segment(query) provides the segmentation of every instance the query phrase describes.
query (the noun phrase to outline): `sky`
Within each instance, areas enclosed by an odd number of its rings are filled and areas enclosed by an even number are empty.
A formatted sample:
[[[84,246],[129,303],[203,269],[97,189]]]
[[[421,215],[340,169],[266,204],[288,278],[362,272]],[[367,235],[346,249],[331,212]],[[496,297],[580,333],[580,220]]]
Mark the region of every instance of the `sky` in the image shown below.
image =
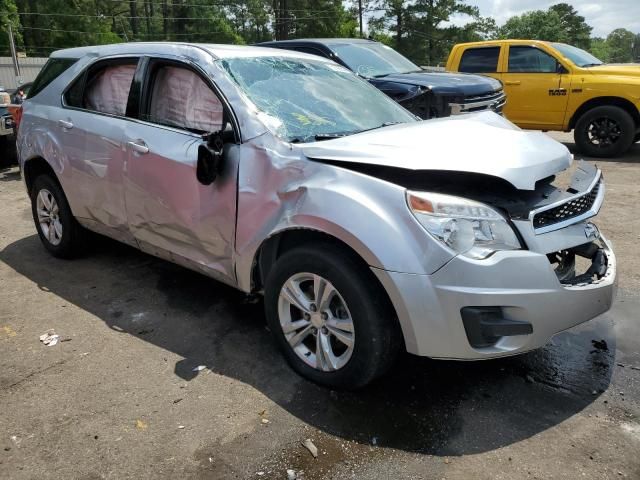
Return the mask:
[[[493,17],[500,26],[511,16],[518,15],[526,11],[540,9],[545,10],[551,5],[562,2],[571,4],[593,29],[592,36],[606,37],[611,31],[617,28],[625,28],[635,33],[640,33],[640,0],[601,0],[597,1],[581,0],[557,0],[553,1],[539,0],[466,0],[466,4],[478,6],[482,16]],[[462,24],[467,23],[468,17],[451,18],[453,24]]]

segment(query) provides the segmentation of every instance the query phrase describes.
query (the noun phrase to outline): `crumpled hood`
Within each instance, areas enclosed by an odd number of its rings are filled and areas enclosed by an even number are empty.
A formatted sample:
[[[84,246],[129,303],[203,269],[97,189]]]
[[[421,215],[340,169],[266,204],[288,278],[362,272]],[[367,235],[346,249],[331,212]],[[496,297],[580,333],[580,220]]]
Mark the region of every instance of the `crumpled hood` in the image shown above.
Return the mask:
[[[395,73],[376,78],[374,83],[391,82],[428,87],[436,93],[440,95],[461,95],[466,96],[492,93],[501,89],[502,85],[499,81],[491,77],[462,73],[441,72],[421,71],[423,72],[399,73]]]
[[[604,65],[588,67],[586,70],[593,74],[600,75],[607,75],[630,76],[636,77],[640,80],[640,64],[630,64],[604,64]]]
[[[523,131],[504,118],[492,112],[479,113],[391,126],[336,139],[301,145],[302,153],[309,159],[387,166],[411,170],[434,170],[478,173],[502,178],[520,190],[534,190],[536,182],[566,169],[571,165],[572,157],[566,147],[543,133]]]

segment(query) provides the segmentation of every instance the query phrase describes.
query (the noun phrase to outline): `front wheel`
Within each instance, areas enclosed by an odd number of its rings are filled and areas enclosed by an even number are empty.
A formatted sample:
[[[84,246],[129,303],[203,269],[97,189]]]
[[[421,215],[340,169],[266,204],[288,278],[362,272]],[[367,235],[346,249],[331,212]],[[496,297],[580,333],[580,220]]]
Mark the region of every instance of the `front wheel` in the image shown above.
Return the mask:
[[[268,324],[277,342],[291,366],[301,375],[317,383],[334,388],[353,389],[366,385],[385,372],[394,360],[401,344],[397,322],[384,292],[370,272],[350,255],[328,245],[301,247],[286,253],[278,260],[269,275],[265,287],[265,308]]]
[[[615,157],[621,155],[627,151],[633,142],[636,130],[634,121],[630,114],[620,107],[612,106],[599,106],[589,110],[580,117],[575,125],[574,136],[575,142],[580,152],[590,157]]]

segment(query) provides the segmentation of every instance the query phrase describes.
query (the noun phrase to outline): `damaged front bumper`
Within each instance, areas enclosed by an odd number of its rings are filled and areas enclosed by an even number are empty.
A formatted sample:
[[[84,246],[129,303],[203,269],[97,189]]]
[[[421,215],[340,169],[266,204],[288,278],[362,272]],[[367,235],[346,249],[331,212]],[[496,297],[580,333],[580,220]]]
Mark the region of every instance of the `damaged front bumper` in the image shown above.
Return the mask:
[[[520,353],[543,346],[553,335],[598,316],[611,307],[616,292],[616,260],[610,245],[591,221],[601,207],[605,190],[601,170],[580,162],[572,173],[565,188],[557,186],[564,181],[561,177],[553,183],[543,183],[508,213],[527,250],[500,251],[481,261],[459,255],[431,275],[413,275],[376,269],[372,269],[390,295],[401,323],[408,351],[415,354],[437,358],[464,359],[480,359]]]
[[[530,251],[501,251],[486,260],[473,260],[460,255],[432,275],[415,275],[372,269],[389,293],[400,319],[408,352],[435,358],[462,359],[482,359],[521,353],[543,346],[554,335],[606,312],[611,306],[616,292],[616,262],[612,249],[605,238],[601,237],[596,262],[605,262],[605,268],[582,282],[570,283],[562,281],[547,255]],[[478,330],[465,326],[464,318],[470,315],[475,316],[482,338],[477,337]]]

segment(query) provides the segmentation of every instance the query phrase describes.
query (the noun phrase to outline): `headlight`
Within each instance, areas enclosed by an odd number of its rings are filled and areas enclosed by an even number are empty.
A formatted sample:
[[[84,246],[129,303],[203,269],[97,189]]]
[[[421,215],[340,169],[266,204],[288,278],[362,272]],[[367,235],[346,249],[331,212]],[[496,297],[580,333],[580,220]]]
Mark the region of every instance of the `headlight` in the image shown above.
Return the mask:
[[[511,250],[520,249],[521,245],[515,233],[504,217],[499,213],[485,204],[459,197],[434,193],[417,192],[407,191],[407,202],[410,209],[419,222],[430,234],[457,253],[476,259],[483,259],[500,250]]]

